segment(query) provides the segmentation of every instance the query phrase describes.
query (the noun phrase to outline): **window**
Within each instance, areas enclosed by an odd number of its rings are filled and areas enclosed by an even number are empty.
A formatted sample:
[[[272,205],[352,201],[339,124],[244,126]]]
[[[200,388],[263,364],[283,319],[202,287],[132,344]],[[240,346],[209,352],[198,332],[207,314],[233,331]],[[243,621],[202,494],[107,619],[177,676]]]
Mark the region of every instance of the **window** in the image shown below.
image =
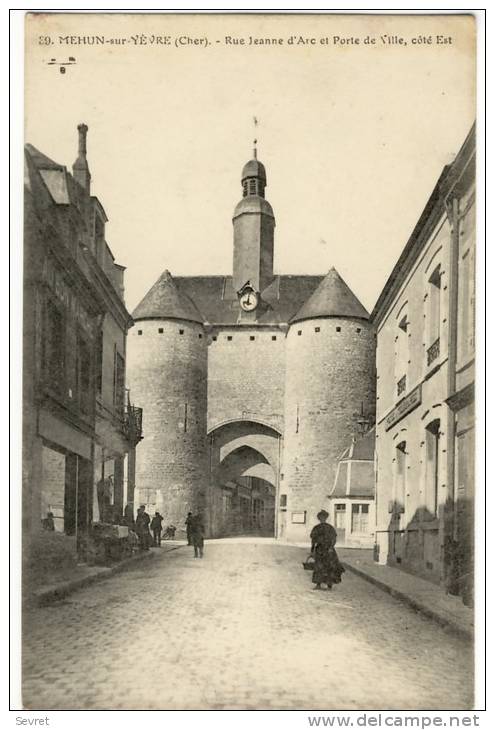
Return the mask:
[[[351,531],[358,533],[367,533],[369,524],[368,518],[369,516],[369,504],[352,504],[351,525]]]
[[[336,331],[339,332],[341,332],[341,328],[339,325],[337,328],[336,326]]]
[[[199,340],[200,339],[202,339],[202,335],[200,332],[198,335]]]
[[[302,334],[302,330],[300,330],[297,332],[298,336],[301,336]]]
[[[230,341],[232,341],[232,336],[227,336],[227,340]]]
[[[427,329],[426,336],[427,358],[427,365],[429,365],[439,357],[440,351],[441,304],[441,267],[439,263],[428,279],[428,290],[426,298],[426,325]]]
[[[359,335],[361,332],[361,328],[357,328],[356,331]]]
[[[285,508],[287,505],[287,495],[285,494],[281,494],[280,497],[280,506],[281,508]]]
[[[183,335],[184,334],[184,330],[183,329],[179,329],[179,335]]]
[[[91,413],[92,409],[91,369],[91,352],[88,343],[80,332],[77,337],[76,372],[76,387],[79,405],[81,412],[87,415]]]
[[[217,337],[215,334],[212,338],[213,341],[217,341]]]
[[[222,496],[223,507],[223,511],[224,513],[229,512],[232,510],[232,496],[230,493],[226,493],[224,492]]]
[[[255,195],[256,193],[256,181],[255,179],[251,179],[250,181],[249,179],[249,194],[251,195]]]
[[[255,340],[255,336],[250,336],[250,341],[254,341]]]
[[[461,360],[466,359],[474,354],[475,336],[475,263],[473,250],[468,250],[460,261],[459,268],[459,334],[458,338],[459,348],[459,353]]]
[[[395,361],[394,365],[396,386],[396,396],[401,398],[407,389],[407,375],[409,355],[409,323],[407,319],[407,314],[403,314],[398,324],[395,342]]]
[[[114,405],[119,415],[123,415],[124,409],[125,385],[125,360],[117,350],[115,345],[114,356]]]
[[[320,327],[315,327],[315,333],[319,333],[320,331]]]
[[[63,382],[65,371],[65,333],[63,312],[52,299],[47,299],[45,309],[45,319],[44,336],[42,346],[42,353],[43,375],[46,380],[55,391],[62,392],[63,388]]]
[[[141,335],[143,334],[143,331],[142,330],[138,330],[138,333],[136,334]]]
[[[272,336],[272,341],[276,341],[277,340],[277,336]]]
[[[346,504],[335,504],[335,528],[337,529],[344,530],[345,528],[346,508]]]
[[[97,213],[95,216],[95,255],[98,262],[101,267],[103,267],[104,260],[105,238],[105,226],[103,221]]]
[[[163,328],[158,328],[158,332],[159,334],[163,334],[164,330]]]
[[[264,509],[264,504],[262,500],[258,498],[253,499],[251,511],[252,525],[254,527],[260,527],[263,521]]]
[[[97,335],[96,352],[95,382],[96,386],[97,393],[100,394],[102,393],[103,359],[103,345],[104,339],[103,334],[103,330],[100,330]]]
[[[440,427],[440,420],[436,419],[427,425],[425,435],[426,457],[425,488],[425,505],[428,512],[433,516],[437,516],[438,510],[439,475],[438,471],[439,453]]]
[[[394,494],[395,512],[403,512],[405,507],[407,471],[407,464],[406,443],[405,441],[398,444],[396,448],[396,459]]]
[[[243,184],[243,197],[246,197],[248,194],[248,185],[247,181],[244,181]]]

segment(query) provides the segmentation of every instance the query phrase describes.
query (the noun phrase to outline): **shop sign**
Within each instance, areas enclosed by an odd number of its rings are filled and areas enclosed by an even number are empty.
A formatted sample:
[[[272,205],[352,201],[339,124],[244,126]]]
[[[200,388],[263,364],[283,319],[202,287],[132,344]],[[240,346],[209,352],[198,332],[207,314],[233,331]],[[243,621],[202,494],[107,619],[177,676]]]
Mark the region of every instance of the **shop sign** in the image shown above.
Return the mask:
[[[422,402],[422,389],[420,384],[404,398],[385,419],[385,430],[389,430],[391,428],[406,415],[416,408]]]

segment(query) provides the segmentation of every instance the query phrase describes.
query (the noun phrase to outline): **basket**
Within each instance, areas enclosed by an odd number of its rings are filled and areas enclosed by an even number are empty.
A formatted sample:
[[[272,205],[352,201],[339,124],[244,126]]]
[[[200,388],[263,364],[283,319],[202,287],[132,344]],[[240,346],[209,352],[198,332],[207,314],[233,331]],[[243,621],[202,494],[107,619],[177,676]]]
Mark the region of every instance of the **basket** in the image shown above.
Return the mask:
[[[314,558],[312,554],[310,554],[302,564],[304,570],[314,571],[315,562]]]

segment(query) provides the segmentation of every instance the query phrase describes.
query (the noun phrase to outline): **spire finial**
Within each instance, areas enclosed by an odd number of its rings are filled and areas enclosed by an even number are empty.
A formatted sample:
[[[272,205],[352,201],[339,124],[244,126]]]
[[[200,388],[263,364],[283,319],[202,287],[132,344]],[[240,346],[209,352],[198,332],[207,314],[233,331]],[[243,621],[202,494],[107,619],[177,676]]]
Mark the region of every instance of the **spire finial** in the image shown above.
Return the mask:
[[[258,123],[258,120],[256,116],[253,117],[254,133],[255,137],[254,140],[254,144],[253,155],[254,159],[257,159],[257,140],[256,135]]]

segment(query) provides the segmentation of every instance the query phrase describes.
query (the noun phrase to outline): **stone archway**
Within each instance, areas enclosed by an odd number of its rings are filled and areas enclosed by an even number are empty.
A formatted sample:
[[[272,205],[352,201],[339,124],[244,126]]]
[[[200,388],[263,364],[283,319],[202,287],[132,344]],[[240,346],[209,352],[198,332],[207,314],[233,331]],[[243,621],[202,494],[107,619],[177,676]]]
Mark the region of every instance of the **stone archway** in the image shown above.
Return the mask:
[[[264,424],[246,421],[237,421],[221,425],[210,432],[210,475],[211,479],[210,520],[214,536],[227,536],[236,534],[274,536],[275,532],[275,507],[279,479],[280,457],[280,434]]]

